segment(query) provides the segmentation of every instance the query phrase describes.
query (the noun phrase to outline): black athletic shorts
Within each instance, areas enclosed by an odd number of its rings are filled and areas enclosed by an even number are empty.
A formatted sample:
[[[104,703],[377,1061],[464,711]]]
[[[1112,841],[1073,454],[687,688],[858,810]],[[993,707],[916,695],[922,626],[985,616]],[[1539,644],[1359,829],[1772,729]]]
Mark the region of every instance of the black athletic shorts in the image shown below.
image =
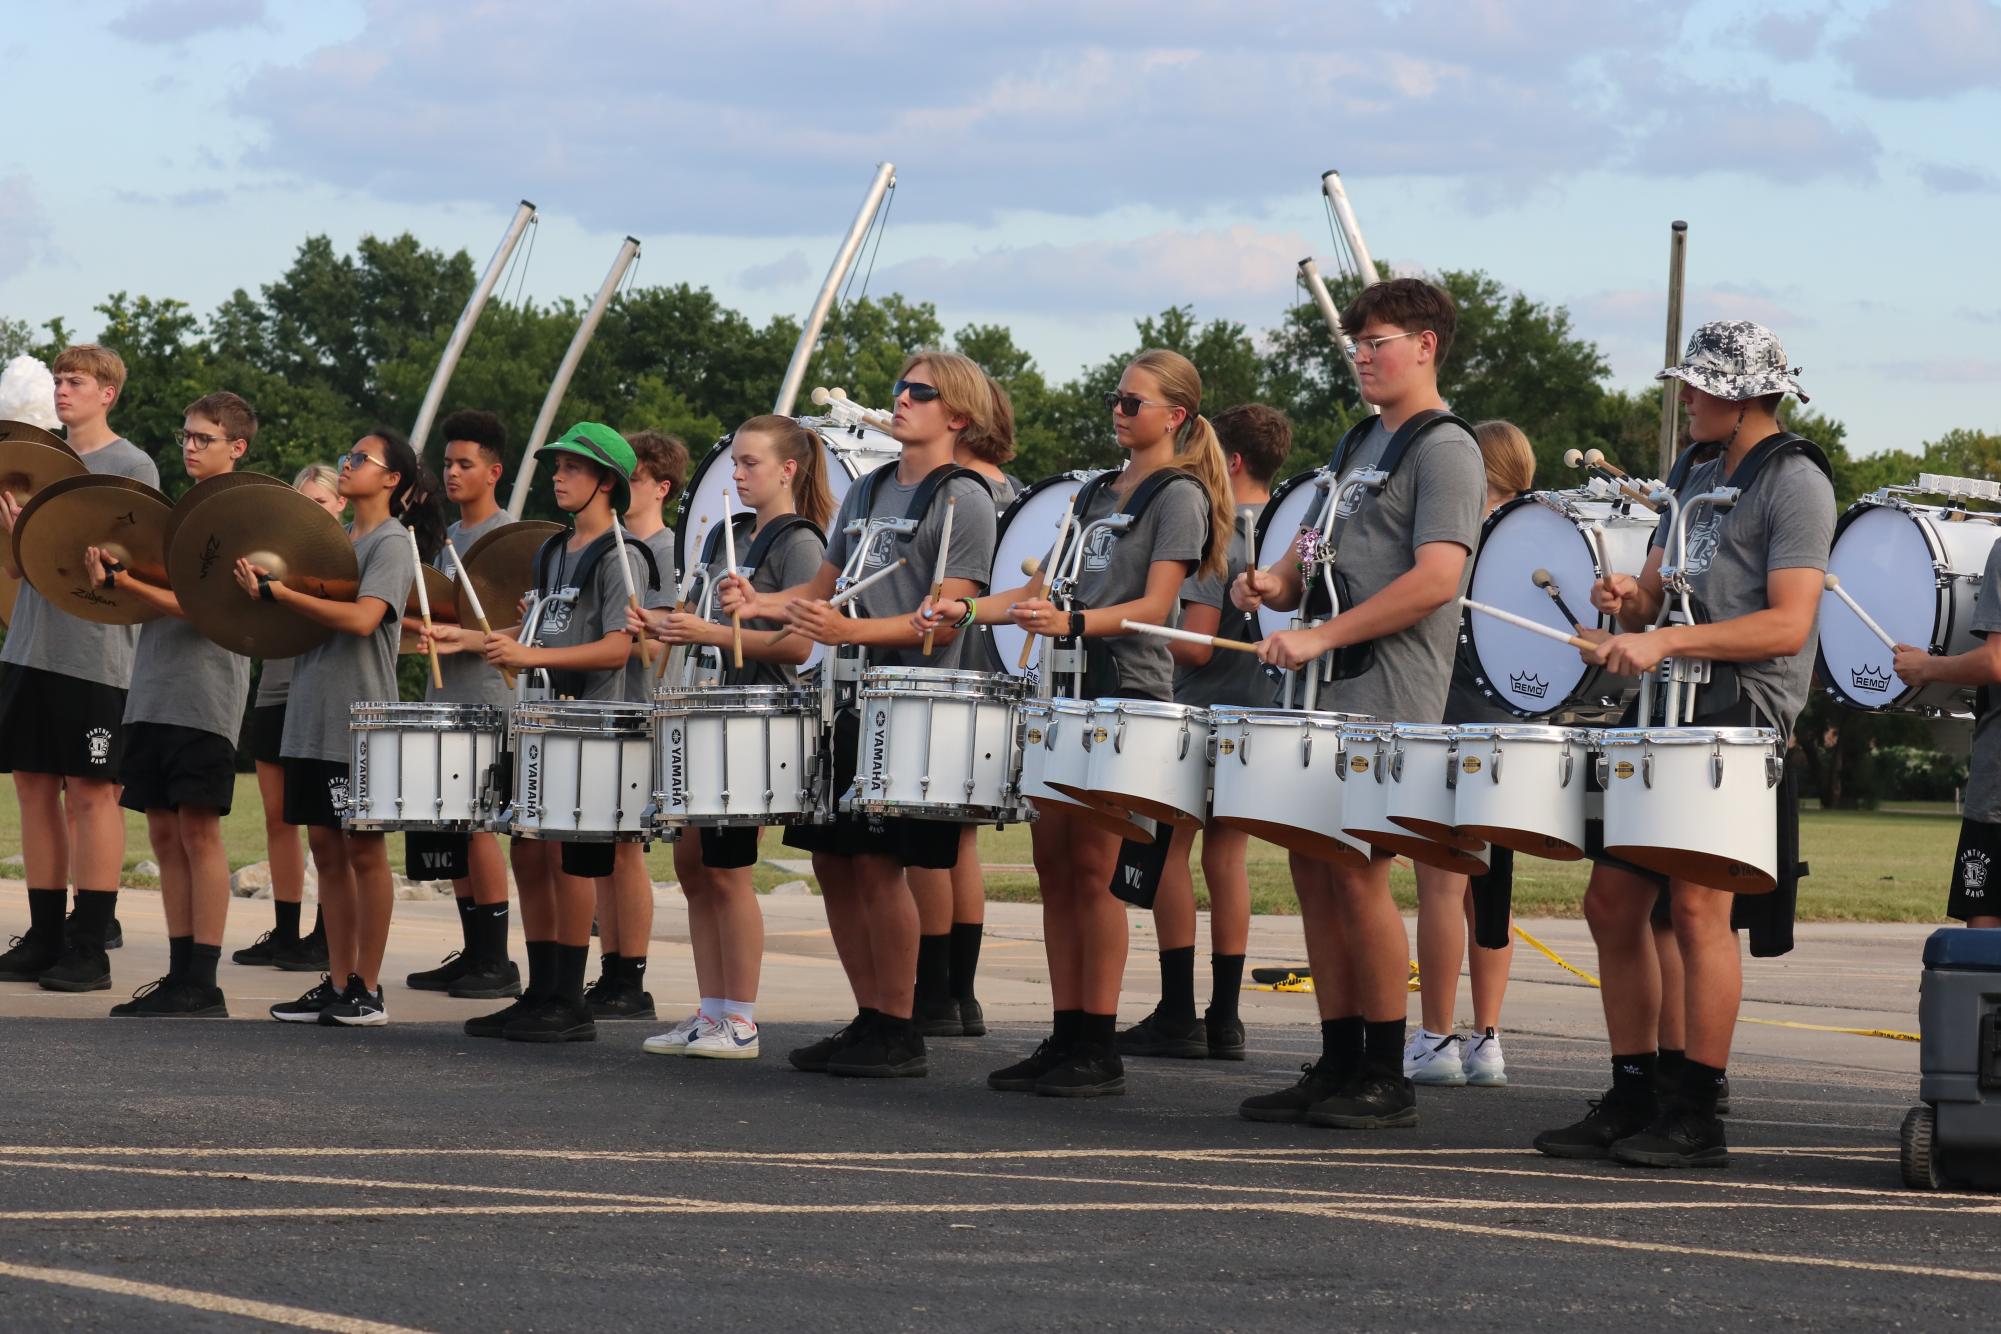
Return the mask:
[[[699,829],[701,863],[705,866],[718,869],[738,869],[756,865],[760,828],[753,826],[734,826],[725,828],[703,827]]]
[[[350,765],[346,763],[307,758],[287,757],[282,760],[284,768],[284,818],[286,823],[297,826],[340,828],[349,798]]]
[[[123,788],[119,804],[132,811],[177,810],[184,806],[213,809],[226,816],[231,810],[235,784],[235,747],[228,739],[211,732],[173,724],[136,721],[126,726],[124,753],[118,776]]]
[[[280,764],[284,762],[280,749],[287,705],[280,704],[255,707],[251,712],[248,743],[251,758],[257,763]]]
[[[806,851],[844,856],[879,855],[893,858],[906,868],[951,869],[957,862],[960,846],[960,824],[889,816],[843,813],[830,824],[790,826],[784,835],[784,845]],[[854,781],[859,741],[859,717],[850,709],[836,714],[832,744],[834,748],[834,792],[845,793]]]
[[[117,782],[123,757],[126,691],[99,683],[14,664],[0,665],[0,772],[27,772]]]
[[[1994,882],[1997,869],[2001,869],[2001,824],[1970,820],[1963,820],[1956,852],[1947,913],[1953,920],[1966,921],[1976,917],[2001,917],[2001,887]]]

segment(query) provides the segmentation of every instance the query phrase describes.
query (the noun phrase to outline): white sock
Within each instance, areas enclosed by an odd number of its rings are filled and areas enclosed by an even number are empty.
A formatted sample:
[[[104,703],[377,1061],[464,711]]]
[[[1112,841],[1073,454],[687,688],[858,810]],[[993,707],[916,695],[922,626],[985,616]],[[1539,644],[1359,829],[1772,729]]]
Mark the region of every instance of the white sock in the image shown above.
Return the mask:
[[[741,1001],[731,999],[723,1002],[726,1013],[738,1016],[748,1023],[754,1023],[754,1016],[755,1002]]]
[[[699,1010],[702,1016],[713,1022],[719,1022],[725,1012],[726,1003],[725,999],[705,996],[700,998]]]

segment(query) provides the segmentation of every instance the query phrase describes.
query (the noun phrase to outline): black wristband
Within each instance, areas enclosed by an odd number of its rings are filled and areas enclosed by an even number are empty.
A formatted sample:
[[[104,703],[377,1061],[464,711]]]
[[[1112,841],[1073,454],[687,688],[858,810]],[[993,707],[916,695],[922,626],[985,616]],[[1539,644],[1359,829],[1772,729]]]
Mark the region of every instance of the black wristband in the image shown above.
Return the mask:
[[[272,589],[272,576],[267,572],[260,571],[257,575],[258,587],[258,595],[263,601],[275,603],[277,600]]]
[[[122,562],[113,559],[103,562],[105,574],[101,584],[102,588],[108,590],[116,589],[116,576],[125,571],[126,567]]]
[[[1069,614],[1069,621],[1068,638],[1082,638],[1085,633],[1084,620],[1084,612],[1072,610]]]

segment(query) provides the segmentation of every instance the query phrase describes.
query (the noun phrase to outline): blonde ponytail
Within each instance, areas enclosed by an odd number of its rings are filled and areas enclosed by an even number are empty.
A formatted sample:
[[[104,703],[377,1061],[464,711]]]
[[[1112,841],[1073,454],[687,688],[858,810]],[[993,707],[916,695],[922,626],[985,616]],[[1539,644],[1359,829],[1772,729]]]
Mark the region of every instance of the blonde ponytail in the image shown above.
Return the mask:
[[[1202,482],[1208,496],[1210,510],[1208,543],[1197,573],[1219,578],[1227,573],[1229,550],[1235,527],[1234,494],[1228,477],[1228,464],[1210,421],[1199,412],[1202,389],[1198,370],[1185,356],[1167,349],[1148,349],[1135,356],[1128,366],[1148,372],[1160,386],[1165,402],[1184,408],[1187,414],[1175,434],[1175,451],[1171,465],[1188,472]]]

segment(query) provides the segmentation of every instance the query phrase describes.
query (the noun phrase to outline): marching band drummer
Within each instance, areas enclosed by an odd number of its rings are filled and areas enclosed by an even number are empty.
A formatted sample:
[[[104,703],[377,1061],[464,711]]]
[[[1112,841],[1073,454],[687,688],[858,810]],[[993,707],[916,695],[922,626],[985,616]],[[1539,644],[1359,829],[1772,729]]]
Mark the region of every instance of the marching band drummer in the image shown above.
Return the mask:
[[[307,827],[327,935],[329,974],[297,1000],[272,1006],[271,1015],[282,1022],[378,1027],[388,1021],[379,974],[393,910],[393,880],[383,833],[343,830],[352,756],[349,727],[353,703],[398,699],[396,669],[401,615],[417,575],[416,560],[436,551],[444,530],[434,482],[402,435],[381,427],[360,438],[342,459],[338,490],[354,507],[349,531],[359,572],[358,592],[352,603],[322,598],[292,588],[243,557],[233,570],[247,596],[277,603],[336,633],[296,659],[282,742],[287,822]]]
[[[1390,722],[1437,723],[1444,713],[1458,619],[1455,607],[1478,536],[1485,481],[1478,448],[1458,420],[1445,413],[1436,380],[1456,327],[1456,311],[1447,292],[1416,278],[1397,278],[1366,287],[1341,313],[1364,398],[1380,412],[1350,433],[1337,455],[1344,489],[1364,467],[1391,473],[1379,492],[1366,497],[1344,490],[1338,511],[1340,572],[1349,589],[1339,613],[1313,627],[1278,632],[1262,642],[1260,657],[1282,668],[1318,667],[1323,654],[1365,645],[1368,661],[1331,686],[1333,708]],[[1290,861],[1321,1020],[1323,1054],[1293,1087],[1248,1099],[1238,1109],[1246,1119],[1359,1129],[1414,1125],[1417,1117],[1415,1093],[1401,1066],[1406,1033],[1408,938],[1389,886],[1391,856],[1378,851],[1365,867],[1352,869],[1292,853]],[[1301,544],[1296,541],[1289,555],[1269,571],[1249,571],[1232,586],[1235,605],[1246,611],[1299,606],[1302,596]]]
[[[1641,576],[1609,575],[1594,586],[1593,605],[1616,616],[1624,632],[1606,638],[1586,656],[1622,675],[1644,676],[1672,656],[1717,663],[1711,683],[1698,691],[1693,727],[1772,727],[1788,739],[1811,686],[1813,635],[1837,513],[1832,484],[1816,447],[1782,430],[1777,414],[1788,392],[1806,399],[1774,333],[1750,321],[1713,321],[1693,331],[1683,362],[1656,377],[1677,380],[1694,447],[1721,442],[1721,456],[1691,469],[1679,493],[1684,501],[1724,485],[1742,488],[1731,507],[1702,506],[1688,525],[1684,574],[1707,616],[1702,624],[1664,626],[1648,633],[1665,600],[1659,566],[1671,526],[1664,517]],[[1742,991],[1742,962],[1732,926],[1733,893],[1645,871],[1600,854],[1585,894],[1585,914],[1600,953],[1604,1009],[1612,1053],[1613,1087],[1580,1122],[1538,1135],[1534,1146],[1546,1155],[1661,1167],[1724,1167],[1729,1163],[1724,1129],[1716,1114]],[[1687,1047],[1679,1087],[1661,1098],[1656,1091],[1659,976],[1649,936],[1652,910],[1663,888],[1671,895],[1673,931],[1684,963]],[[1784,779],[1777,794],[1781,861],[1797,843],[1784,836],[1798,815],[1792,779]]]
[[[913,627],[909,611],[925,599],[936,570],[948,501],[955,515],[943,586],[954,599],[977,595],[990,575],[998,524],[985,483],[954,464],[954,447],[967,431],[990,431],[995,401],[984,371],[962,354],[922,350],[908,357],[895,384],[892,433],[902,446],[900,459],[852,485],[834,521],[825,559],[808,584],[762,593],[737,574],[719,584],[722,610],[764,619],[783,619],[798,633],[831,648],[858,644],[870,666],[957,668],[964,641],[949,624],[937,628],[933,655],[922,653],[923,627]],[[791,827],[784,842],[811,852],[836,947],[859,1006],[855,1020],[831,1036],[788,1054],[798,1070],[875,1078],[923,1076],[929,1070],[924,1045],[913,1018],[920,919],[904,873],[911,865],[947,871],[961,854],[961,828],[951,822],[841,813],[831,824]],[[850,522],[914,519],[918,526],[906,538],[877,527],[860,553],[858,579],[907,560],[840,609],[827,602],[856,548]],[[859,714],[846,708],[837,717],[833,742],[834,792],[844,792],[852,781],[859,740]],[[922,514],[910,512],[927,495]],[[946,479],[926,488],[934,473]]]
[[[1167,701],[1172,694],[1173,661],[1160,639],[1121,631],[1123,619],[1164,625],[1173,619],[1178,592],[1193,571],[1219,576],[1226,567],[1233,517],[1226,467],[1214,431],[1199,411],[1202,384],[1195,366],[1176,352],[1152,348],[1135,356],[1106,400],[1118,444],[1130,460],[1112,484],[1098,486],[1076,515],[1076,531],[1119,511],[1153,474],[1175,469],[1189,485],[1157,485],[1146,508],[1122,534],[1100,528],[1085,549],[1076,592],[1085,610],[1065,612],[1024,586],[973,602],[949,597],[919,609],[913,627],[1012,621],[1031,634],[1083,639],[1091,665],[1085,687],[1105,696]],[[1032,826],[1033,854],[1040,887],[1055,1013],[1053,1033],[1028,1058],[988,1076],[990,1089],[1072,1097],[1119,1095],[1125,1091],[1123,1066],[1115,1044],[1116,1012],[1128,950],[1126,906],[1109,891],[1122,841],[1118,835],[1051,803]]]
[[[646,1039],[645,1052],[727,1059],[757,1058],[761,1049],[755,1017],[763,946],[763,921],[752,879],[761,831],[758,827],[701,827],[692,838],[686,830],[673,844],[676,873],[686,898],[699,1001],[697,1010],[665,1032]],[[818,435],[787,416],[767,415],[746,420],[732,435],[733,484],[746,515],[734,542],[754,590],[769,593],[809,582],[825,558],[824,527],[835,509],[825,476],[825,456]],[[799,668],[811,654],[812,642],[797,634],[773,644],[778,621],[752,619],[743,625],[744,668],[736,669],[728,657],[733,640],[730,618],[711,602],[712,619],[670,609],[628,615],[629,628],[647,633],[668,647],[710,646],[723,656],[721,686],[797,685]],[[713,554],[707,568],[712,582],[730,572],[722,555]],[[725,550],[719,532],[706,544],[711,554]]]

